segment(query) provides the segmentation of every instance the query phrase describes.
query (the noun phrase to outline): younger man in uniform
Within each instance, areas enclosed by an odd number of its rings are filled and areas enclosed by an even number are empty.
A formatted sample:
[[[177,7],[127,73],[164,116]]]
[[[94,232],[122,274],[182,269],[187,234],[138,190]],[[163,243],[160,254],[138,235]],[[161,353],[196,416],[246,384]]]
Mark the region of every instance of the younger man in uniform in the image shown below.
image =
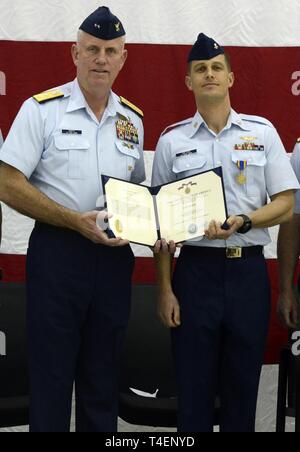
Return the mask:
[[[188,56],[189,67],[186,82],[187,88],[194,93],[197,107],[195,117],[174,125],[163,133],[157,145],[152,178],[153,185],[158,185],[181,179],[219,166],[223,168],[225,191],[229,216],[227,220],[228,230],[223,230],[220,222],[211,221],[202,240],[187,242],[181,252],[172,283],[170,254],[160,252],[156,257],[160,288],[159,307],[160,316],[165,325],[173,329],[172,334],[179,393],[179,410],[178,427],[180,432],[204,432],[213,430],[215,396],[219,394],[221,401],[220,427],[222,432],[254,432],[257,394],[268,329],[270,308],[270,287],[262,248],[271,241],[267,228],[290,219],[293,211],[294,199],[293,192],[299,185],[278,134],[270,122],[263,118],[237,114],[231,107],[229,92],[234,83],[234,77],[228,57],[218,43],[201,33]],[[164,250],[167,244],[163,241],[155,247],[158,252],[160,244]],[[272,202],[267,205],[268,193]]]

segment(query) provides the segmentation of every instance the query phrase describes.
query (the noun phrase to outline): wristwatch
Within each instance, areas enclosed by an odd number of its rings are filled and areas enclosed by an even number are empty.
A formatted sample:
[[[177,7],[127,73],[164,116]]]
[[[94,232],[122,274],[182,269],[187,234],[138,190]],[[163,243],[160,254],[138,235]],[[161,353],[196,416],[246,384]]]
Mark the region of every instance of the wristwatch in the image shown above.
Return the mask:
[[[237,233],[241,234],[245,234],[251,230],[252,228],[252,221],[247,215],[241,214],[236,216],[243,217],[244,223],[237,231]]]

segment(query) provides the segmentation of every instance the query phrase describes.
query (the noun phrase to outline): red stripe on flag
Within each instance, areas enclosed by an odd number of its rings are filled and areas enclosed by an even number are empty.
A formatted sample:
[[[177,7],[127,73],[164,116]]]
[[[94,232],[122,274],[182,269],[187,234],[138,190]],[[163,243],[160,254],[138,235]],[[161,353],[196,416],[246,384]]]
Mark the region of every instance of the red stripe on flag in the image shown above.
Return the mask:
[[[299,116],[299,99],[296,94],[300,95],[300,48],[252,48],[230,47],[228,50],[232,58],[233,69],[236,74],[236,83],[232,93],[232,105],[239,112],[264,116],[273,122],[279,131],[288,151],[292,151],[296,138],[300,135]],[[129,56],[126,67],[117,80],[114,90],[135,103],[145,112],[145,149],[154,149],[158,138],[163,129],[170,124],[194,115],[195,109],[193,96],[187,92],[184,83],[186,68],[186,57],[190,46],[128,44]],[[22,102],[32,95],[72,80],[76,76],[70,54],[70,43],[59,43],[13,42],[1,41],[0,46],[0,71],[5,74],[7,83],[7,95],[1,97],[0,114],[0,126],[6,134]]]

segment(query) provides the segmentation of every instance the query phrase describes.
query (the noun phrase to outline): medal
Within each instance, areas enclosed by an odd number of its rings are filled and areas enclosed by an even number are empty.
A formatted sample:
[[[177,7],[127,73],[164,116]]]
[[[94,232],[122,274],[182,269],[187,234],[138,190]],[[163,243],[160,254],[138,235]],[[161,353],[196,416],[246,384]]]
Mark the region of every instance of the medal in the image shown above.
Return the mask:
[[[239,185],[243,185],[245,184],[247,180],[245,175],[242,171],[236,178],[236,180]]]
[[[238,169],[239,167],[240,173],[237,175],[236,180],[239,185],[243,185],[245,184],[247,180],[246,176],[244,172],[247,166],[247,161],[238,161],[236,162]]]

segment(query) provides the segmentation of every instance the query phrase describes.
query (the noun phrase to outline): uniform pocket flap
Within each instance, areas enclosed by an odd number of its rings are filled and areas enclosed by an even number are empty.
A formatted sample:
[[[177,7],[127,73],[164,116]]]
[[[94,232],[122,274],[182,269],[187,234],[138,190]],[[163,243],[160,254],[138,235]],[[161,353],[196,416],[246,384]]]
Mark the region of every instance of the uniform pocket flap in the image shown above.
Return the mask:
[[[266,165],[267,160],[264,152],[256,151],[235,151],[233,152],[232,153],[232,160],[235,164],[239,161],[246,161],[248,166],[249,165],[257,166],[261,167]]]
[[[134,145],[130,143],[122,142],[116,142],[117,149],[123,154],[127,156],[132,157],[137,160],[140,159],[140,154],[138,148]]]
[[[183,155],[177,156],[175,158],[173,162],[173,172],[175,173],[179,173],[197,169],[199,169],[199,170],[204,167],[207,162],[207,159],[205,155],[199,154],[197,153],[184,155],[184,152]]]
[[[56,136],[54,139],[56,148],[60,150],[86,150],[90,148],[90,144],[88,140],[86,138],[78,136],[66,135],[67,136],[59,135],[61,136]]]

